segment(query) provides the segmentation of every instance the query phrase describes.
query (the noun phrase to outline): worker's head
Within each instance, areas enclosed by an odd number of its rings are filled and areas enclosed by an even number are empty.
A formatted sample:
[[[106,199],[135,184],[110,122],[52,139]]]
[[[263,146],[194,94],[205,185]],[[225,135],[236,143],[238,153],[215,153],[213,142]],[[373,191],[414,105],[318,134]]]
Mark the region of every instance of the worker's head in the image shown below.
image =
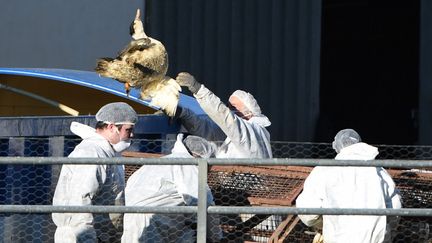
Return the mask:
[[[214,157],[216,152],[217,148],[216,144],[198,136],[190,135],[183,139],[183,143],[188,150],[191,154],[193,156],[199,158],[207,158]]]
[[[231,110],[237,115],[242,118],[248,120],[254,116],[258,116],[261,115],[261,109],[253,95],[249,93],[242,90],[235,90],[237,91],[233,92],[229,99],[229,103],[228,105]]]
[[[333,149],[338,153],[344,148],[357,143],[361,142],[361,139],[359,135],[355,130],[351,129],[343,129],[337,133],[332,144]]]
[[[121,141],[127,141],[133,137],[133,129],[136,122],[138,118],[136,113],[132,107],[126,103],[122,102],[113,102],[115,103],[110,103],[100,108],[96,115],[97,122],[96,127],[97,131],[109,141],[112,145],[120,144],[117,147],[113,146],[116,151],[126,149],[121,147],[123,143],[119,144]],[[128,143],[123,145],[128,146]]]

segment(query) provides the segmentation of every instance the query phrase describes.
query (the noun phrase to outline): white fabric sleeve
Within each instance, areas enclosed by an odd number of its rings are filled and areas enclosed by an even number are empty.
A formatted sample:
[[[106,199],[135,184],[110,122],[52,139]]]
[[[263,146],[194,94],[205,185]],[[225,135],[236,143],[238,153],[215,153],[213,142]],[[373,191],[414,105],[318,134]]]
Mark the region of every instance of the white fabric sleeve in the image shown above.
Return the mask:
[[[382,189],[384,194],[386,206],[388,208],[393,208],[397,209],[402,208],[401,196],[399,191],[396,187],[395,183],[391,177],[385,169],[381,167],[382,168],[379,168],[380,175],[383,181]]]
[[[173,166],[174,178],[173,178],[179,194],[183,196],[185,203],[187,206],[197,205],[198,199],[198,168],[194,165],[189,165],[181,166],[177,165]]]
[[[301,208],[321,208],[323,204],[323,199],[322,194],[324,189],[322,187],[324,183],[321,178],[322,171],[320,173],[320,167],[315,167],[305,181],[302,193],[297,197],[296,202],[296,207]],[[322,221],[322,215],[298,215],[301,220],[305,225],[310,226],[314,226]]]
[[[391,202],[392,208],[397,209],[403,208],[402,207],[402,201],[401,197],[400,192],[396,187],[396,186],[392,179],[389,190],[389,194],[391,198]]]
[[[176,166],[175,175],[175,182],[177,187],[179,191],[183,196],[185,200],[186,205],[192,206],[198,205],[198,170],[197,166],[193,165],[189,165],[185,166]],[[218,242],[222,237],[222,231],[220,227],[220,222],[219,215],[209,215],[207,223],[208,231],[208,238],[213,240],[214,242]],[[207,206],[215,205],[211,191],[207,185]]]
[[[222,130],[238,148],[245,152],[255,151],[258,147],[257,143],[259,139],[255,133],[251,125],[245,120],[237,116],[213,93],[203,85],[202,85],[201,89],[195,94],[197,100],[201,107],[208,115]]]
[[[383,167],[379,168],[381,178],[383,179],[383,191],[386,207],[387,208],[391,208],[398,209],[402,208],[402,202],[400,192],[397,188],[393,180],[390,175]],[[387,216],[386,233],[384,242],[391,242],[397,233],[397,227],[400,220],[400,216]]]
[[[92,205],[92,200],[97,191],[98,191],[99,185],[106,178],[103,166],[95,165],[64,165],[60,177],[56,190],[56,195],[54,196],[53,205],[80,206],[85,206]],[[90,213],[66,213],[64,214],[53,214],[53,220],[57,226],[57,231],[62,232],[70,236],[75,236],[76,240],[84,238],[89,238],[85,235],[95,235],[95,230],[93,226],[93,215]]]

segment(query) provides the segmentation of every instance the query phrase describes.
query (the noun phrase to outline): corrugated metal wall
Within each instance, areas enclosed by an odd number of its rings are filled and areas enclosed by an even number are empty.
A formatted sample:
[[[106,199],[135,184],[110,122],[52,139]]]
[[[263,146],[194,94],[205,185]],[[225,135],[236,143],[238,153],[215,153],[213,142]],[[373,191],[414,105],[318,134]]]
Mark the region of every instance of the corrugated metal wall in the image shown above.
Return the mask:
[[[165,44],[170,56],[169,74],[174,78],[181,71],[189,71],[223,100],[227,100],[230,94],[237,89],[244,89],[253,94],[258,101],[263,111],[273,123],[270,129],[272,140],[312,141],[319,110],[319,76],[321,0],[167,0],[146,0],[146,32],[153,37],[160,40]]]
[[[63,0],[47,0],[41,1],[22,0],[18,1],[1,1],[0,12],[0,28],[2,32],[0,40],[0,67],[8,67],[63,68],[67,69],[88,70],[94,70],[97,58],[115,56],[120,49],[127,45],[130,40],[129,31],[129,26],[135,15],[136,9],[144,6],[144,0],[130,0],[126,1],[110,0],[77,1]]]

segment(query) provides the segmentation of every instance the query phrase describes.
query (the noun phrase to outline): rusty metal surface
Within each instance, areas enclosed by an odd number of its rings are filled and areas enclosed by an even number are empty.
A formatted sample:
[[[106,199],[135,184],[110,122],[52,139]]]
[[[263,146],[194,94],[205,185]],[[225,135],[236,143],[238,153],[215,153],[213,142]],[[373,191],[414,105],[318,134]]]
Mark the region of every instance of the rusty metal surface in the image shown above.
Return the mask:
[[[295,206],[295,200],[302,190],[304,181],[313,168],[297,166],[211,166],[208,175],[208,184],[212,190],[216,205],[233,206]],[[228,240],[241,240],[237,242],[253,241],[251,237],[267,237],[270,242],[289,242],[301,240],[309,241],[314,237],[305,233],[310,229],[299,221],[297,217],[285,215],[277,228],[267,228],[253,227],[265,220],[271,220],[268,214],[258,218],[254,216],[250,220],[243,222],[236,219],[226,217],[226,221],[220,226],[227,235],[236,236]],[[403,208],[432,208],[432,172],[424,170],[407,170],[387,169],[401,193],[403,200]],[[160,154],[142,153],[129,153],[123,155],[129,157],[160,157]],[[131,174],[141,166],[126,166],[126,176]],[[407,223],[416,222],[417,219],[409,218],[400,222]]]
[[[247,205],[254,206],[293,206],[296,198],[302,190],[304,181],[307,177],[312,169],[311,167],[289,166],[211,166],[208,176],[208,183],[213,193],[216,205],[220,205],[243,206]],[[292,231],[299,224],[297,220],[281,220],[288,225],[277,232],[275,231],[279,222],[276,221],[272,222],[275,218],[268,215],[264,215],[259,222],[265,221],[270,225],[276,225],[272,227],[261,226],[256,223],[252,226],[259,226],[252,228],[243,226],[249,221],[233,223],[232,219],[227,221],[222,221],[223,224],[232,224],[228,227],[223,227],[226,234],[231,236],[235,235],[238,238],[230,238],[230,240],[244,241],[249,237],[256,237],[272,241],[270,242],[283,242],[286,235],[286,230]],[[270,240],[277,239],[274,241]]]
[[[300,222],[300,218],[298,216],[294,215],[289,215],[279,226],[272,235],[271,239],[270,237],[270,242],[284,242],[289,236],[294,229],[299,223]],[[311,241],[307,241],[305,242],[309,242]]]
[[[289,227],[291,220],[294,216],[295,215],[289,215],[283,222],[279,224],[279,225],[272,235],[269,240],[269,242],[274,243],[279,242],[279,238],[280,240],[282,233],[283,235],[286,230],[284,229],[287,227]]]
[[[212,166],[209,172],[209,185],[212,189],[214,193],[216,204],[223,205],[241,206],[245,205],[256,206],[294,206],[296,197],[301,193],[304,181],[307,177],[312,169],[311,167],[287,166]],[[403,200],[403,207],[410,208],[432,208],[432,173],[422,170],[405,170],[387,169],[401,193]],[[269,242],[292,242],[301,239],[310,242],[314,235],[304,233],[309,229],[299,221],[297,217],[287,216],[275,231],[274,229]],[[232,225],[231,224],[229,232],[242,232],[245,236],[269,236],[268,230],[254,228],[254,229],[244,232]],[[412,220],[416,221],[418,219],[410,219],[409,224]],[[407,219],[402,219],[403,223]]]
[[[158,158],[164,156],[164,154],[152,153],[139,152],[129,151],[125,151],[120,154],[124,157],[128,157],[143,158]]]
[[[210,187],[216,195],[216,200],[227,200],[224,196],[227,190],[238,192],[237,197],[241,195],[246,197],[241,199],[245,205],[292,206],[295,199],[301,191],[305,180],[312,168],[295,166],[276,166],[272,167],[260,166],[212,166],[208,175],[208,183]],[[219,202],[221,205],[225,202]]]
[[[401,191],[403,207],[408,208],[432,208],[432,175],[431,171],[413,170],[387,170],[395,182],[397,187]]]

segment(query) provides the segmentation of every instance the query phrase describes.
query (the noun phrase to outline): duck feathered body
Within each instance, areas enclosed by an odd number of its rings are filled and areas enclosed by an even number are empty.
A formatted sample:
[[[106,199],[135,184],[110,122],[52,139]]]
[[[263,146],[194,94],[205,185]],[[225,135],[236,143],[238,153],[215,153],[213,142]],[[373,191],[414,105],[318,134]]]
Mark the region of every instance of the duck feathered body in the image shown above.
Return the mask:
[[[96,72],[103,76],[115,79],[120,82],[125,83],[126,92],[129,93],[130,87],[141,89],[141,99],[151,99],[150,104],[157,106],[165,110],[168,115],[174,115],[178,103],[180,87],[176,81],[166,75],[168,68],[168,54],[163,44],[159,41],[145,35],[142,23],[140,19],[140,13],[137,9],[137,15],[131,26],[131,33],[133,40],[120,52],[116,58],[100,58],[97,63]]]

